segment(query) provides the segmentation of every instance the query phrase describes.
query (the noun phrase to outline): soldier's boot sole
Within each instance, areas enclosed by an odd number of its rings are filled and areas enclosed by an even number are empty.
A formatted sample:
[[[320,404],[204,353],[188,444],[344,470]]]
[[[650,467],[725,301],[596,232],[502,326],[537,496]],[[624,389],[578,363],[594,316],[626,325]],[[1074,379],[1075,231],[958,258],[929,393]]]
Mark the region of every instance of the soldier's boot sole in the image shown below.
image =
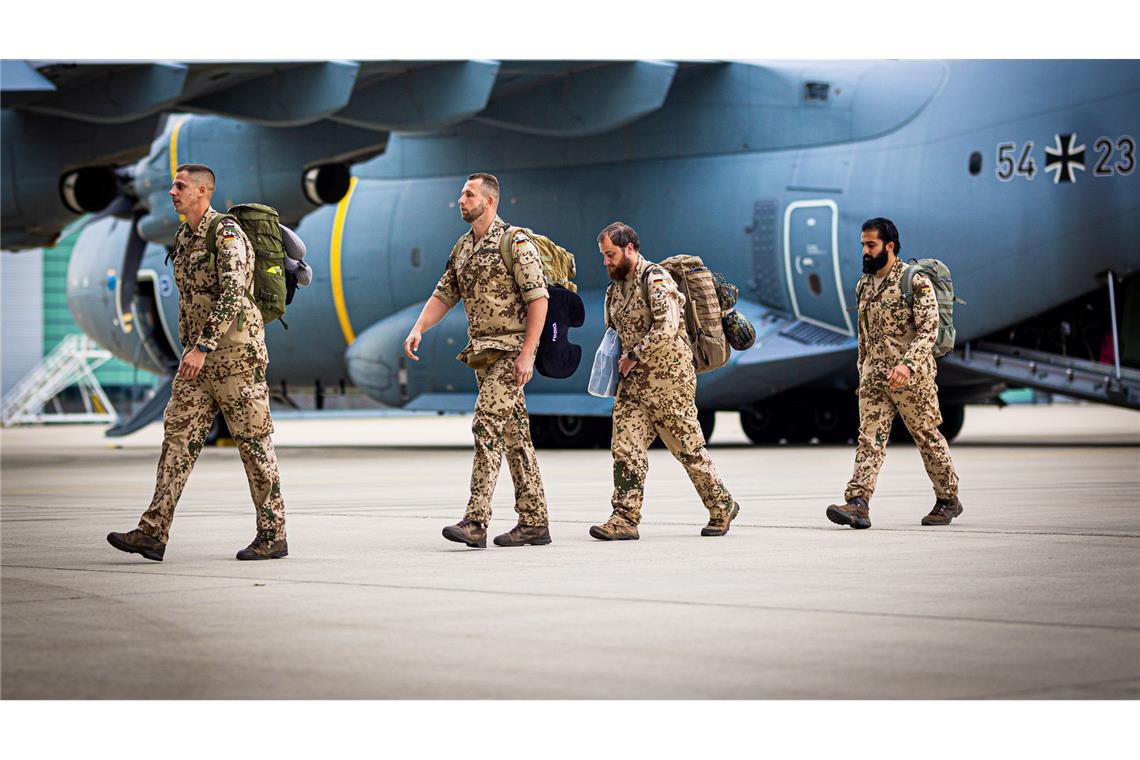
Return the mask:
[[[288,550],[282,550],[267,555],[249,554],[243,556],[243,552],[239,552],[236,556],[236,559],[242,561],[253,561],[286,558],[288,555]]]
[[[163,562],[163,555],[153,550],[133,546],[122,541],[117,538],[114,533],[110,533],[107,537],[108,543],[115,548],[123,552],[139,554],[145,558],[154,561]]]
[[[960,505],[953,512],[948,514],[946,522],[940,522],[928,521],[930,518],[929,514],[921,520],[921,525],[926,526],[942,526],[949,525],[953,519],[959,517],[964,512],[964,508]]]
[[[499,541],[504,537],[500,536],[493,539],[493,543],[497,546],[504,547],[518,547],[530,545],[539,546],[552,544],[552,538],[548,537],[516,542],[509,539]]]
[[[453,530],[453,526],[447,526],[441,531],[444,538],[450,541],[461,543],[473,548],[486,548],[486,541],[485,537],[482,541],[468,541],[466,536],[458,530]]]
[[[872,527],[869,519],[863,518],[852,517],[832,505],[827,508],[826,515],[831,522],[845,526],[849,526],[856,529],[864,529]]]
[[[596,539],[604,541],[625,540],[639,540],[639,533],[614,535],[604,532],[597,526],[592,526],[589,530],[589,534]]]
[[[738,515],[740,511],[739,504],[734,502],[734,507],[723,530],[711,529],[706,526],[701,532],[701,536],[705,537],[726,535],[730,528],[732,522]]]

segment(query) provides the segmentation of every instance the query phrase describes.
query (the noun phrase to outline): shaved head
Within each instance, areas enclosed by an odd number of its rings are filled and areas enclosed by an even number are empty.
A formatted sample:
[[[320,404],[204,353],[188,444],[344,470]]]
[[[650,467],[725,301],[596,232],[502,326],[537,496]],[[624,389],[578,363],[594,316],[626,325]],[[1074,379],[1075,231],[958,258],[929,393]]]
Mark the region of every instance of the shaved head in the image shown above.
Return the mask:
[[[192,182],[197,185],[203,186],[212,194],[215,189],[216,178],[212,170],[207,165],[187,163],[177,167],[176,172],[186,172]]]

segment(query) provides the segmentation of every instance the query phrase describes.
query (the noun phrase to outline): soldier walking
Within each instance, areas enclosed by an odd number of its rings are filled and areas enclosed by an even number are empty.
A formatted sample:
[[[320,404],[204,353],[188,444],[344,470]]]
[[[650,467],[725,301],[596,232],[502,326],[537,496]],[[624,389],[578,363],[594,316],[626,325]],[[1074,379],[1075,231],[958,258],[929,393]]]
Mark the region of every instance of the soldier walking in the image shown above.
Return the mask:
[[[518,232],[510,244],[513,252],[513,272],[508,270],[499,246],[509,226],[497,215],[500,187],[494,175],[479,173],[469,176],[459,198],[460,214],[472,229],[459,238],[448,259],[443,274],[404,343],[406,356],[416,361],[422,334],[435,326],[461,298],[467,317],[469,342],[457,358],[474,370],[479,391],[472,426],[475,449],[468,504],[463,520],[442,530],[444,538],[478,548],[486,548],[486,531],[491,515],[491,499],[505,453],[514,485],[518,525],[493,540],[497,546],[545,545],[551,543],[546,500],[530,431],[523,387],[533,377],[535,356],[546,317],[549,295],[538,249],[525,233]]]
[[[863,273],[856,287],[859,326],[857,363],[860,379],[858,390],[860,427],[853,475],[846,488],[844,505],[830,505],[825,513],[832,522],[857,528],[870,528],[869,504],[882,463],[893,420],[897,411],[915,441],[937,498],[933,510],[920,521],[923,526],[947,525],[964,511],[958,497],[958,478],[951,459],[947,440],[937,428],[942,422],[935,380],[936,365],[932,350],[936,342],[939,320],[937,301],[929,278],[920,272],[913,275],[913,303],[908,305],[900,285],[907,266],[898,256],[901,246],[897,229],[889,219],[873,218],[862,224]]]
[[[164,415],[164,435],[154,495],[136,530],[108,534],[107,541],[116,548],[158,561],[163,559],[175,508],[219,408],[238,446],[255,508],[257,533],[250,545],[236,554],[239,560],[279,559],[288,555],[279,471],[271,436],[273,430],[266,377],[268,359],[261,313],[248,295],[253,292],[255,249],[237,222],[230,217],[214,225],[219,213],[209,205],[215,186],[215,174],[205,165],[185,164],[178,167],[170,194],[175,210],[186,219],[177,232],[173,259],[175,282],[179,292],[179,338],[185,348]],[[211,257],[207,250],[207,234],[216,234],[216,256]]]
[[[619,380],[613,412],[612,445],[614,486],[611,517],[603,524],[590,527],[590,535],[600,540],[637,540],[648,464],[647,449],[658,435],[685,469],[710,516],[701,536],[723,536],[740,509],[720,478],[706,448],[695,405],[696,379],[693,358],[682,320],[683,297],[669,273],[640,255],[639,235],[625,223],[615,222],[606,227],[597,237],[600,251],[611,280],[605,299],[606,326],[616,328],[624,351],[619,363]]]

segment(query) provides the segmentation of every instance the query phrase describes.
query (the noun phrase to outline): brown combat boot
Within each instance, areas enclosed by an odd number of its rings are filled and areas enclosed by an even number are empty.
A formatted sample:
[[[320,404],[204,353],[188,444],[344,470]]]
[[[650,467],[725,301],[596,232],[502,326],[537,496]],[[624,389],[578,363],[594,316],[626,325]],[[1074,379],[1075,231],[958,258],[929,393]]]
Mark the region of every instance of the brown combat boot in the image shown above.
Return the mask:
[[[474,548],[486,548],[486,527],[465,518],[455,525],[445,527],[442,531],[443,537],[451,541],[462,543]]]
[[[718,510],[719,515],[711,517],[708,523],[701,531],[701,536],[723,536],[728,532],[731,522],[739,514],[740,508],[739,504],[734,501],[731,511],[723,509]]]
[[[241,560],[262,560],[283,558],[288,555],[287,540],[268,540],[259,535],[244,549],[237,552],[236,559]]]
[[[605,541],[620,540],[639,540],[639,533],[637,527],[622,517],[615,513],[604,524],[592,526],[589,530],[589,534],[596,539]]]
[[[962,514],[964,509],[960,501],[956,498],[951,500],[937,499],[932,511],[921,519],[921,525],[926,526],[941,526],[950,524],[952,520]]]
[[[528,526],[520,523],[509,531],[494,538],[493,543],[498,546],[507,547],[513,547],[529,545],[546,545],[552,542],[548,526]]]
[[[166,545],[138,528],[125,533],[112,532],[107,535],[107,541],[114,547],[124,552],[140,554],[145,558],[155,561],[163,561]]]
[[[827,508],[826,515],[832,522],[841,525],[848,525],[856,529],[863,529],[871,527],[868,502],[864,497],[853,497],[844,505],[832,505]]]

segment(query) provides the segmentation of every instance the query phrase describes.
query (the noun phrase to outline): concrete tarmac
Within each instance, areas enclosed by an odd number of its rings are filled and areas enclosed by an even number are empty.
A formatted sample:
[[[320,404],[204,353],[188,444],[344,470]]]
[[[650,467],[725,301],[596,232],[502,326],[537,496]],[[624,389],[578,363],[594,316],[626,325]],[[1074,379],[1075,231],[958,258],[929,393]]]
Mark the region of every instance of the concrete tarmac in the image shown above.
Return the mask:
[[[540,698],[1135,698],[1140,695],[1140,414],[1085,404],[1046,407],[970,408],[954,453],[966,512],[948,528],[922,528],[918,522],[934,502],[917,451],[910,445],[892,445],[873,501],[871,530],[855,531],[828,523],[823,509],[839,499],[852,467],[853,446],[750,447],[733,415],[719,414],[711,450],[723,478],[743,509],[726,538],[699,537],[707,516],[682,470],[665,451],[653,451],[640,541],[609,544],[590,539],[587,528],[609,516],[609,451],[539,451],[555,541],[547,547],[470,549],[443,540],[439,530],[463,516],[471,456],[469,417],[421,417],[278,419],[276,434],[287,506],[290,558],[244,564],[232,558],[254,535],[254,518],[236,449],[205,450],[179,505],[164,563],[153,563],[110,548],[104,534],[133,528],[151,495],[161,433],[159,425],[113,443],[96,427],[46,427],[3,430],[0,525],[0,695],[5,699]],[[505,463],[494,502],[491,536],[514,525],[510,482]]]

